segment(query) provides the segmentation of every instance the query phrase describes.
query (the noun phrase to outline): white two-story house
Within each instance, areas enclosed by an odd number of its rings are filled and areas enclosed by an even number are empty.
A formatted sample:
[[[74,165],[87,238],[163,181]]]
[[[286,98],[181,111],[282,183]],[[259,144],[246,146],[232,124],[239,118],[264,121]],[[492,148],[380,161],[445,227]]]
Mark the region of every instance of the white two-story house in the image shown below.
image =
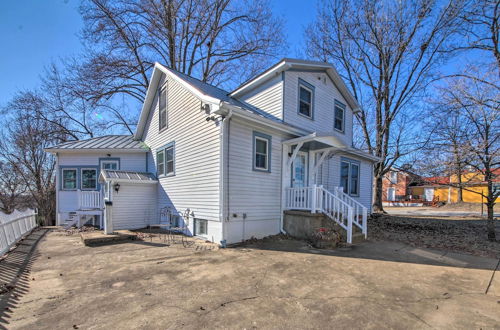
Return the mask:
[[[286,58],[230,93],[158,64],[154,68],[135,134],[131,136],[108,136],[82,141],[67,142],[47,150],[57,155],[57,210],[58,224],[92,221],[105,227],[107,231],[119,229],[135,229],[168,221],[186,229],[186,233],[216,242],[234,243],[253,237],[257,238],[283,232],[283,211],[294,210],[323,213],[346,230],[348,242],[355,227],[367,234],[367,215],[371,211],[373,168],[377,158],[352,146],[354,116],[360,107],[332,65],[326,63]]]

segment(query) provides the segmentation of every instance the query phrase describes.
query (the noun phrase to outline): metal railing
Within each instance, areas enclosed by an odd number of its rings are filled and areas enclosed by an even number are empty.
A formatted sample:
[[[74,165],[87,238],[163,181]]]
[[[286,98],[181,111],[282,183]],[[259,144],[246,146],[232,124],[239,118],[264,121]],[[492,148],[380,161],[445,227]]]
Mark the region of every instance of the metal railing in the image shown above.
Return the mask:
[[[16,217],[10,217],[4,222],[0,224],[0,256],[4,254],[9,251],[12,246],[17,242],[26,234],[30,231],[37,226],[36,221],[36,212],[33,210],[29,210],[25,212],[19,212]]]

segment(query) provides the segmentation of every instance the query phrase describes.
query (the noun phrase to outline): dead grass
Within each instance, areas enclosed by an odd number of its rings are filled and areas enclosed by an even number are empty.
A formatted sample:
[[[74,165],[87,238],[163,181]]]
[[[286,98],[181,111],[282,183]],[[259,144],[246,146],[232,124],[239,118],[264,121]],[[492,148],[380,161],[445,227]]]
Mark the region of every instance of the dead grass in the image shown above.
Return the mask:
[[[410,216],[397,216],[383,215],[372,219],[369,223],[369,238],[375,240],[388,240],[406,243],[416,247],[420,247],[435,248],[481,256],[486,256],[500,258],[500,221],[496,220],[496,228],[497,242],[488,241],[487,236],[486,221],[481,219],[475,218],[454,217],[443,218],[431,216],[420,216],[416,217]]]

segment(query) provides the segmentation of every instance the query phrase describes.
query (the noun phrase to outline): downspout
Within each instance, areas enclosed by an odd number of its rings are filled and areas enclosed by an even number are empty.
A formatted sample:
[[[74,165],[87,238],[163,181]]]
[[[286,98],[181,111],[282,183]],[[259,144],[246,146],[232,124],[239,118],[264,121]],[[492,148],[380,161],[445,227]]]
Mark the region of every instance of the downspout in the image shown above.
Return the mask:
[[[233,113],[231,108],[225,118],[222,119],[222,123],[220,131],[220,146],[221,150],[220,155],[220,173],[221,177],[219,186],[220,188],[220,199],[221,203],[220,208],[220,214],[222,231],[222,235],[221,246],[225,247],[227,242],[226,238],[227,236],[225,222],[228,221],[229,205],[229,200],[228,196],[229,192],[229,176],[228,178],[229,170],[229,164],[228,160],[229,148],[229,128],[230,120]]]

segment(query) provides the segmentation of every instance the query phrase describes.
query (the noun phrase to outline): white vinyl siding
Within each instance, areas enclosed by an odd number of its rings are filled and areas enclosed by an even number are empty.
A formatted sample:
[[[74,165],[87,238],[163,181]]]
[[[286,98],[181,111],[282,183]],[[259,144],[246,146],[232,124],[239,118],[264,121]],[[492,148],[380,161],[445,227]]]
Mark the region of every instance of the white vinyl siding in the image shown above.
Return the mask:
[[[75,167],[75,172],[77,167],[83,168],[88,167],[98,167],[101,159],[101,167],[106,158],[120,158],[120,170],[146,172],[146,158],[147,154],[144,152],[138,152],[136,153],[112,153],[110,157],[105,153],[59,153],[58,158],[58,165],[65,169]],[[70,190],[61,189],[63,184],[58,184],[56,193],[58,194],[57,213],[63,213],[72,212],[78,210],[78,195],[76,189]],[[62,180],[62,170],[60,179]]]
[[[281,165],[282,141],[292,137],[283,135],[249,123],[239,118],[232,117],[229,127],[228,174],[227,190],[228,198],[228,222],[224,223],[227,242],[232,243],[253,237],[259,238],[280,232],[279,224],[281,215],[280,209],[281,201]],[[254,171],[252,167],[253,149],[253,131],[261,132],[272,137],[270,147],[271,166],[270,172]]]
[[[138,229],[147,227],[150,223],[156,223],[155,218],[156,214],[155,210],[157,206],[157,202],[156,195],[157,185],[151,184],[139,184],[121,183],[119,192],[118,193],[111,188],[112,197],[113,203],[112,208],[113,230],[128,229]]]
[[[324,72],[303,72],[290,70],[285,72],[284,77],[284,112],[283,117],[285,122],[312,132],[330,132],[348,145],[352,145],[352,134],[353,114],[351,110],[347,105],[344,114],[344,133],[334,129],[334,105],[336,100],[344,104],[348,104]],[[297,110],[299,78],[309,83],[314,85],[314,104],[313,115],[314,121],[299,114]]]
[[[276,117],[277,118],[282,119],[283,117],[282,111],[283,107],[283,84],[282,75],[278,75],[252,90],[243,95],[239,96],[238,98]]]
[[[159,113],[158,108],[158,102],[153,101],[153,108],[149,115],[143,140],[153,151],[157,151],[170,142],[175,141],[175,176],[163,176],[159,178],[158,193],[158,203],[154,209],[156,214],[160,208],[171,206],[175,214],[183,214],[188,208],[195,217],[208,220],[208,233],[207,238],[219,243],[222,237],[219,209],[220,145],[219,138],[220,126],[212,121],[206,121],[206,114],[201,109],[201,103],[199,99],[171,78],[168,82],[168,129],[160,132],[157,125]],[[157,153],[152,152],[149,159],[150,168],[154,171],[157,165]],[[193,223],[192,218],[189,224],[190,233],[193,233]],[[156,221],[160,220],[157,213]],[[162,81],[166,80],[164,74]]]

